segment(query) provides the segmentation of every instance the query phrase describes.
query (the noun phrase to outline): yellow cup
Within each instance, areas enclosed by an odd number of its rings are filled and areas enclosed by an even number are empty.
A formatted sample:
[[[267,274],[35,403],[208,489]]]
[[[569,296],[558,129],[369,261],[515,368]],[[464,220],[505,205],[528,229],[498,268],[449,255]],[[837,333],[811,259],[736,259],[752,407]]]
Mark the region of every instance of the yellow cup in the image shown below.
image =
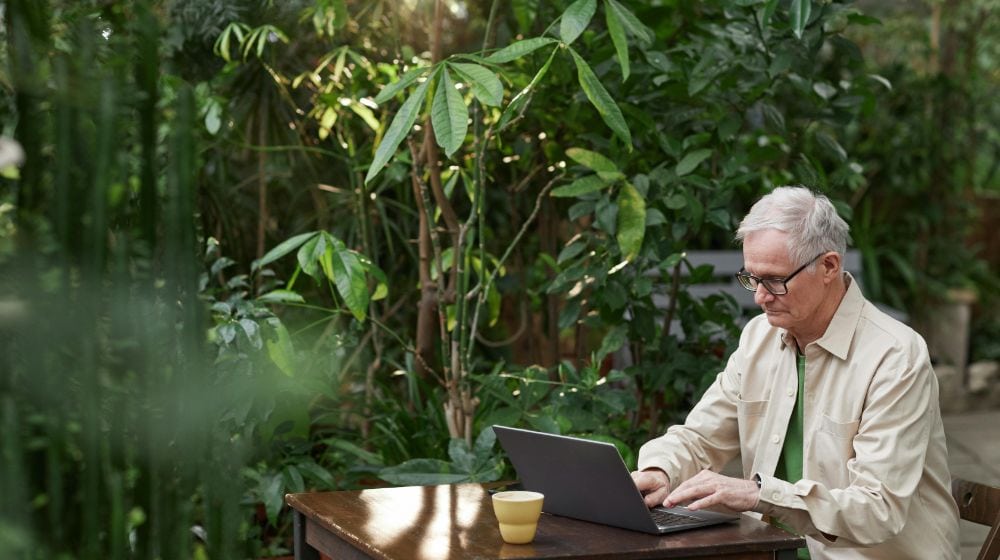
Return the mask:
[[[530,543],[534,538],[543,503],[543,494],[530,491],[506,491],[497,493],[492,496],[494,511],[499,523],[500,532],[504,541],[511,544],[523,544]]]

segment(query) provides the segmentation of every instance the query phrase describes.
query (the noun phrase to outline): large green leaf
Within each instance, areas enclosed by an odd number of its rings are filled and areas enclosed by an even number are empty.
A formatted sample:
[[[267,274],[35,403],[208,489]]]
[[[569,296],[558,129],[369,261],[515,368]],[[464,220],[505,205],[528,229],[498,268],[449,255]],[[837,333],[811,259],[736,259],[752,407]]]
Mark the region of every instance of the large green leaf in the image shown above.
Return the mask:
[[[613,182],[604,179],[597,175],[588,175],[577,179],[572,182],[572,183],[555,188],[550,192],[550,196],[555,197],[574,197],[601,190]]]
[[[301,295],[291,290],[283,289],[277,289],[258,297],[257,302],[276,303],[304,303],[305,301]]]
[[[369,297],[365,273],[366,269],[357,253],[347,248],[340,240],[328,235],[327,243],[328,247],[324,257],[323,265],[324,271],[329,279],[334,282],[338,292],[354,317],[360,321],[366,318]]]
[[[375,103],[380,104],[384,103],[392,98],[398,93],[407,87],[428,71],[431,67],[419,67],[411,69],[407,72],[398,80],[386,86],[374,99]]]
[[[295,361],[296,353],[289,333],[286,327],[279,321],[275,321],[274,330],[277,338],[267,340],[266,345],[269,356],[274,363],[282,372],[291,377],[295,375]]]
[[[868,77],[885,87],[888,91],[892,91],[893,87],[890,81],[884,77],[880,75],[876,74],[869,74]]]
[[[627,80],[630,74],[630,66],[628,48],[624,30],[620,19],[615,12],[611,9],[610,5],[606,3],[605,8],[606,24],[618,57],[623,76],[622,81]]]
[[[703,56],[692,70],[688,82],[688,95],[694,97],[705,88],[716,80],[716,76],[721,72],[721,61],[717,52],[713,51],[709,51]]]
[[[692,172],[701,162],[710,157],[712,153],[712,149],[698,149],[690,152],[683,157],[676,167],[676,172],[677,176],[683,176]]]
[[[557,256],[557,264],[562,264],[580,254],[587,246],[585,243],[578,240],[564,247]]]
[[[492,427],[488,426],[481,431],[474,444],[473,450],[479,460],[487,459],[491,454],[497,438]]]
[[[836,95],[838,91],[835,87],[825,82],[817,82],[813,84],[813,91],[825,101],[827,101]]]
[[[769,103],[761,103],[761,108],[764,118],[765,124],[780,132],[784,132],[786,127],[785,119],[780,109]]]
[[[790,7],[790,17],[794,33],[797,38],[801,39],[804,31],[808,23],[811,12],[811,0],[792,0]]]
[[[450,484],[471,481],[470,473],[464,472],[456,472],[451,463],[436,459],[412,459],[398,465],[380,470],[378,476],[384,480],[396,485],[427,485]]]
[[[282,470],[283,477],[285,482],[285,487],[288,492],[300,493],[305,491],[305,481],[296,464],[287,464]]]
[[[764,6],[758,10],[757,14],[758,22],[758,28],[762,34],[768,27],[778,4],[778,0],[766,0]]]
[[[596,10],[596,0],[577,0],[563,12],[560,22],[560,37],[564,43],[569,44],[573,42],[586,28],[589,24]]]
[[[277,517],[284,503],[284,498],[285,490],[283,482],[283,477],[279,473],[265,479],[262,479],[258,489],[260,497],[264,504],[266,513],[269,521],[273,524],[277,524]]]
[[[327,438],[319,442],[328,447],[326,453],[329,454],[330,450],[334,448],[347,453],[369,465],[379,465],[383,464],[382,458],[377,454],[371,452],[360,447],[355,443],[348,440],[336,438]]]
[[[366,184],[374,178],[389,161],[404,138],[408,135],[412,128],[425,97],[427,89],[433,79],[433,77],[420,84],[402,106],[395,116],[377,149],[374,158],[365,178]]]
[[[371,109],[370,109],[356,100],[351,100],[349,108],[365,122],[371,130],[377,133],[381,125],[377,118],[374,115]]]
[[[302,271],[317,280],[322,280],[322,275],[319,264],[326,249],[325,234],[320,234],[309,240],[300,248],[297,254],[297,260]]]
[[[476,466],[476,456],[464,439],[458,438],[452,438],[449,443],[449,457],[456,468],[461,471],[470,473],[474,471]]]
[[[254,347],[259,349],[264,345],[260,333],[260,327],[258,323],[248,318],[243,318],[238,321],[238,323],[243,330],[247,337]]]
[[[360,264],[358,254],[352,250],[345,250],[338,253],[334,261],[334,269],[338,276],[336,283],[338,290],[344,299],[352,313],[359,320],[364,320],[366,316],[369,297],[367,284],[363,266]]]
[[[366,271],[366,274],[370,275],[377,282],[374,290],[370,297],[371,301],[377,301],[385,298],[388,294],[388,281],[385,272],[364,255],[359,254],[359,257]]]
[[[566,149],[567,156],[582,165],[596,172],[602,178],[611,181],[623,178],[624,176],[614,162],[599,153],[584,149],[575,147]]]
[[[314,231],[297,235],[284,241],[264,255],[261,259],[254,261],[251,266],[251,271],[255,271],[288,254],[296,249],[310,239],[318,234]]]
[[[616,351],[623,346],[627,339],[627,324],[619,324],[610,330],[605,336],[597,353],[597,361],[602,361],[607,355]]]
[[[606,0],[607,6],[617,17],[621,22],[627,32],[637,38],[643,46],[650,46],[655,40],[655,34],[652,29],[642,23],[631,11],[616,0]]]
[[[587,97],[598,111],[604,121],[626,145],[631,152],[632,146],[631,133],[619,108],[590,67],[573,49],[569,49],[572,55],[577,68],[579,82]]]
[[[298,464],[298,468],[302,471],[306,472],[313,479],[321,482],[326,485],[325,489],[332,490],[337,489],[337,484],[330,472],[322,467],[313,460],[299,460]]]
[[[461,95],[456,89],[448,71],[444,70],[440,73],[440,77],[432,106],[431,120],[437,142],[449,157],[460,148],[465,139],[468,127],[468,109]]]
[[[546,45],[558,42],[553,38],[537,37],[535,38],[527,39],[513,43],[502,49],[493,53],[485,59],[489,63],[500,64],[512,61],[520,58]]]
[[[635,187],[629,183],[625,183],[620,191],[617,203],[618,209],[618,228],[616,237],[622,254],[626,260],[632,261],[638,254],[642,246],[645,229],[646,207],[645,201]]]
[[[494,106],[499,106],[503,99],[503,86],[495,73],[478,64],[458,63],[451,63],[450,66],[469,84],[473,94],[483,105]]]
[[[842,163],[847,161],[848,153],[832,135],[822,131],[817,133],[815,137],[820,146],[824,149],[826,153]]]

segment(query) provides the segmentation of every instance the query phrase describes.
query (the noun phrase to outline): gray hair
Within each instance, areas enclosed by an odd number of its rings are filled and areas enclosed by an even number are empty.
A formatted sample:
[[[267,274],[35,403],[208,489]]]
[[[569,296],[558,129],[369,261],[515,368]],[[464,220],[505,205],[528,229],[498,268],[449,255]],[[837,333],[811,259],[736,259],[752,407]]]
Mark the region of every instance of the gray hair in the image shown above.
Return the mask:
[[[765,230],[777,230],[788,234],[788,256],[793,263],[802,264],[822,253],[836,251],[843,257],[846,253],[849,236],[849,226],[838,214],[834,206],[827,197],[802,186],[783,186],[775,189],[755,203],[741,222],[736,234],[736,240],[742,242],[748,234]]]

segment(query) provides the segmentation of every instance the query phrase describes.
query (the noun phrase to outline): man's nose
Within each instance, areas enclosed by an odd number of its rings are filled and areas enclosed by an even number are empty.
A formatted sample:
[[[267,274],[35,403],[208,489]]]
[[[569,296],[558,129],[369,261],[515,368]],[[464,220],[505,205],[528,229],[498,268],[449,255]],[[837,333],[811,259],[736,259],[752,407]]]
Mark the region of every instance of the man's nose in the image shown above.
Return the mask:
[[[754,299],[755,303],[759,306],[763,306],[764,304],[773,300],[776,297],[768,291],[762,284],[758,284],[754,293]]]

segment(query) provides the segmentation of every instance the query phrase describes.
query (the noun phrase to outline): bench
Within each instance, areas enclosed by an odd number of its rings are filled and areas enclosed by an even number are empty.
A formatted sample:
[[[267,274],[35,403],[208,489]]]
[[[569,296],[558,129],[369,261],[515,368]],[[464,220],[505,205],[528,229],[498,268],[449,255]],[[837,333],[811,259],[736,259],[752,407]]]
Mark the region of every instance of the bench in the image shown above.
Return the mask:
[[[692,267],[681,265],[681,276],[689,279],[691,270],[706,265],[713,267],[712,281],[693,284],[685,283],[684,288],[693,298],[700,299],[721,293],[732,296],[742,311],[742,316],[737,320],[738,324],[743,325],[751,318],[760,313],[760,308],[754,301],[754,294],[741,286],[734,276],[744,265],[742,250],[699,250],[686,252],[686,258]],[[845,271],[850,272],[864,294],[862,255],[859,250],[848,250],[843,260],[842,267]],[[614,354],[613,359],[614,367],[621,369],[633,364],[631,352],[627,344]],[[653,295],[654,306],[664,314],[669,307],[670,299],[667,293],[658,293]],[[878,308],[892,317],[904,323],[908,322],[907,313],[876,303]],[[685,338],[679,319],[673,319],[670,331],[680,339]]]
[[[977,556],[977,560],[996,560],[1000,554],[1000,487],[991,486],[954,477],[952,481],[952,495],[957,504],[961,519],[990,527],[988,534]]]

